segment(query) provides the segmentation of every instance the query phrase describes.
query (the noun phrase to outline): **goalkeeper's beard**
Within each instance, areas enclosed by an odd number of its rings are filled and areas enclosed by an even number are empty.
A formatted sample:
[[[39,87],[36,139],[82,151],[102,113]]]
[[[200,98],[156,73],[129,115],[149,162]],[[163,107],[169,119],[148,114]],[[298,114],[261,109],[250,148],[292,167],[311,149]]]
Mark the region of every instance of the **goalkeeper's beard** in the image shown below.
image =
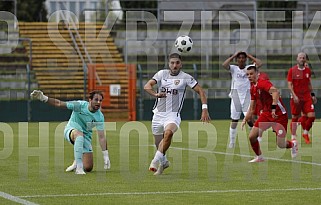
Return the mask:
[[[91,110],[94,111],[95,111],[99,110],[101,106],[99,105],[101,104],[91,104],[90,107],[91,105]]]
[[[100,105],[94,105],[93,107],[93,111],[94,110],[96,111],[100,109]]]

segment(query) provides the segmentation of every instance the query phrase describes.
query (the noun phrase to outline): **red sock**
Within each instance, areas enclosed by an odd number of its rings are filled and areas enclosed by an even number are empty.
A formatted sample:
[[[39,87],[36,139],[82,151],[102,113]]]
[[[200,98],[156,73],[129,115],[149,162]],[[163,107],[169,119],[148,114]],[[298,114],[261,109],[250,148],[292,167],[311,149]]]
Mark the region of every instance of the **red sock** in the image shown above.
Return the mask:
[[[306,122],[308,118],[307,116],[301,116],[298,120],[298,121],[301,125],[303,130],[307,129],[306,128]]]
[[[293,146],[293,142],[288,140],[287,141],[286,148],[292,148]]]
[[[305,130],[309,131],[310,130],[315,119],[315,117],[308,117],[308,119],[306,121],[305,126]]]
[[[296,135],[296,133],[298,122],[298,118],[292,118],[290,126],[291,132],[292,135]]]
[[[253,150],[257,156],[261,155],[260,145],[257,139],[255,142],[251,142],[251,145]]]

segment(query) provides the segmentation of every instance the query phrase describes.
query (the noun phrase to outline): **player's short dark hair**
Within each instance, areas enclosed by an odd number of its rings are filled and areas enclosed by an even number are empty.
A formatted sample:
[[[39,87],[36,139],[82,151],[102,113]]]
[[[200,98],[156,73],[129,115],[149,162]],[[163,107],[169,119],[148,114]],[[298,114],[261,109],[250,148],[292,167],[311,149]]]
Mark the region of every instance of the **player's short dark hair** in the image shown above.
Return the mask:
[[[243,51],[242,51],[238,53],[237,52],[236,58],[238,58],[242,55],[244,55],[245,59],[247,57],[247,53]]]
[[[177,58],[181,60],[181,55],[177,53],[172,53],[169,55],[169,59],[173,58]]]
[[[257,71],[257,67],[255,65],[251,65],[249,66],[245,69],[249,71],[250,70],[254,70],[256,72]]]
[[[90,92],[89,95],[89,99],[91,99],[92,100],[95,94],[97,94],[101,96],[102,98],[103,99],[104,99],[103,92],[99,90],[94,90]]]

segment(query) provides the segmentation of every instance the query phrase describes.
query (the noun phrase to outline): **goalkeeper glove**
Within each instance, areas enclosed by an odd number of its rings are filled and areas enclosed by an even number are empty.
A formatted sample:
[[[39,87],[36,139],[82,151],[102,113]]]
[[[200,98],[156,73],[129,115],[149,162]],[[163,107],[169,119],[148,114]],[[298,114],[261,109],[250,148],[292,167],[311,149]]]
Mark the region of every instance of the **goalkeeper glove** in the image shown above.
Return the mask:
[[[104,150],[106,151],[102,151],[104,160],[104,169],[110,169],[111,164],[109,158],[108,150]]]
[[[48,101],[48,97],[45,95],[44,95],[42,91],[38,90],[33,90],[33,91],[30,95],[32,99],[36,99],[42,101],[42,102],[46,102]]]

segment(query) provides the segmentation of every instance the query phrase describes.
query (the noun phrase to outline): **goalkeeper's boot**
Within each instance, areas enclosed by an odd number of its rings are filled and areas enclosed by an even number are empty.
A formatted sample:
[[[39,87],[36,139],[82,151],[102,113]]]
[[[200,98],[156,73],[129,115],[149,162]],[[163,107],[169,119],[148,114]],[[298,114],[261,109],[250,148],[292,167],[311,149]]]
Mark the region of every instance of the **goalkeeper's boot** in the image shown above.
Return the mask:
[[[76,168],[76,161],[73,161],[73,164],[68,167],[67,167],[65,171],[68,172],[74,171]]]
[[[82,167],[77,167],[75,173],[75,174],[84,175],[86,174],[83,169]]]

